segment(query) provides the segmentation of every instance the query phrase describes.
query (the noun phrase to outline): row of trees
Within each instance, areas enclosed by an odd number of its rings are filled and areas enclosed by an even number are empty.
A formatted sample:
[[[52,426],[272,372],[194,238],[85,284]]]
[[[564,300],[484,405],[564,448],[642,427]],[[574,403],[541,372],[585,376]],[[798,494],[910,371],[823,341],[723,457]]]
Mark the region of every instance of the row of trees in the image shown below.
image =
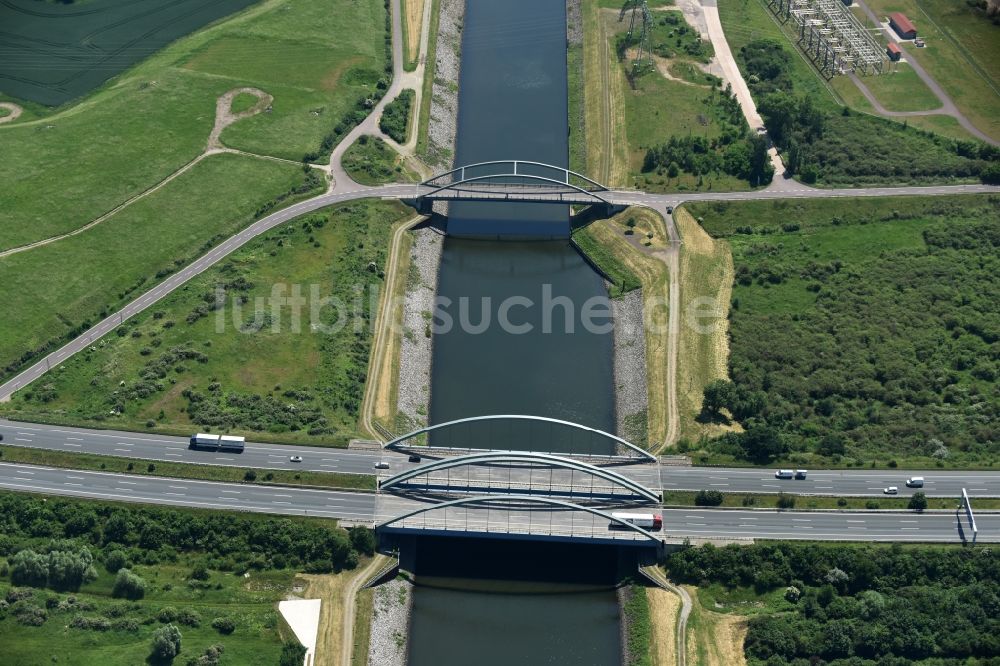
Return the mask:
[[[751,664],[786,665],[873,666],[995,664],[1000,651],[1000,554],[984,549],[824,545],[816,544],[782,543],[764,545],[690,548],[669,555],[666,568],[677,580],[702,584],[718,583],[730,587],[753,587],[760,595],[783,588],[788,612],[753,616],[744,646]]]
[[[115,565],[122,567],[126,561],[120,553],[128,553],[131,561],[155,562],[158,558],[175,559],[178,553],[203,553],[212,568],[224,570],[244,569],[251,566],[262,568],[283,568],[287,566],[326,571],[354,568],[361,553],[368,555],[374,552],[374,535],[365,528],[340,529],[330,524],[276,517],[246,516],[230,513],[193,511],[168,508],[138,507],[57,499],[46,501],[31,496],[0,494],[0,555],[13,555],[13,562],[24,559],[25,584],[70,588],[86,581],[95,558],[115,558]],[[26,546],[41,539],[55,539],[46,547]]]

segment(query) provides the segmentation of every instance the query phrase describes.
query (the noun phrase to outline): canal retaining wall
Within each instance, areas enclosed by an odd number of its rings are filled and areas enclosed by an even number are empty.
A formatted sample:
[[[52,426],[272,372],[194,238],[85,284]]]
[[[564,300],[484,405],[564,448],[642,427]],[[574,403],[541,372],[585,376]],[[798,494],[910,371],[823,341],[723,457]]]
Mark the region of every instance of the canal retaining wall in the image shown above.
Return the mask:
[[[408,653],[408,634],[412,604],[412,586],[408,581],[398,578],[375,588],[368,662],[368,666],[406,666]]]
[[[439,11],[439,27],[436,46],[434,71],[427,74],[433,77],[432,94],[428,132],[428,145],[424,159],[431,167],[450,167],[454,153],[457,122],[461,42],[466,0],[440,0]]]
[[[641,447],[646,447],[648,436],[648,403],[643,294],[642,290],[635,290],[611,301],[614,324],[614,374],[617,435]]]

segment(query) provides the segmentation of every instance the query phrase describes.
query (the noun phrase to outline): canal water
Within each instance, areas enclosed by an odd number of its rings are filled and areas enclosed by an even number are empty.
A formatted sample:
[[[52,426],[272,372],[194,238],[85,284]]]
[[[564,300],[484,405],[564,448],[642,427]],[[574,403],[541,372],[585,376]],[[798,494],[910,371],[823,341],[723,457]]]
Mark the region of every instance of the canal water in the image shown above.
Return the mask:
[[[526,414],[564,419],[614,433],[613,335],[597,315],[584,322],[585,305],[590,313],[609,310],[604,283],[568,243],[569,211],[561,205],[452,204],[438,281],[441,315],[435,317],[429,421],[433,423],[489,414]],[[535,542],[420,539],[408,650],[411,666],[543,664],[583,666],[621,663],[621,643],[612,550]],[[467,0],[464,24],[455,165],[507,159],[531,160],[561,166],[568,164],[565,0]],[[517,433],[499,424],[485,424],[433,438],[434,445],[479,445],[485,448],[537,448],[534,438],[545,436],[551,451],[570,451],[581,444],[568,431],[552,430]],[[610,452],[609,444],[589,441],[587,453]],[[506,328],[500,321],[502,308],[514,297],[521,305],[507,308]]]

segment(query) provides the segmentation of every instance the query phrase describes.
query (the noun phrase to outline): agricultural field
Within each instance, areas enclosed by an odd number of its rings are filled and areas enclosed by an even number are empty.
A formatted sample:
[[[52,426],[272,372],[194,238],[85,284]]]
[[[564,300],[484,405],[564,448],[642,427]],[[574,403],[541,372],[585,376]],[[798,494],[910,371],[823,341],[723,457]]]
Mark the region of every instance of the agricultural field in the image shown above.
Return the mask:
[[[205,654],[213,646],[221,646],[221,659],[197,663],[277,664],[287,644],[295,648],[299,644],[280,618],[276,604],[306,582],[296,577],[296,571],[322,573],[354,568],[372,553],[374,543],[368,530],[344,531],[330,521],[218,513],[204,510],[153,508],[5,493],[0,496],[2,535],[0,542],[0,626],[4,639],[4,662],[29,666],[62,662],[74,654],[72,663],[114,666],[164,662],[150,657],[154,634],[171,625],[180,630],[180,651],[173,663],[186,663]],[[60,566],[46,566],[50,560],[59,560]]]
[[[396,202],[364,201],[340,205],[291,222],[253,241],[148,311],[119,327],[119,334],[97,341],[88,351],[71,358],[42,381],[20,392],[0,409],[10,416],[140,430],[154,426],[158,431],[189,434],[192,429],[225,429],[262,439],[344,445],[355,434],[367,369],[375,311],[381,290],[391,224],[410,213]]]
[[[15,29],[15,35],[6,35],[5,56],[0,63],[0,87],[5,95],[49,106],[57,106],[80,97],[169,43],[217,20],[253,4],[257,0],[224,0],[220,2],[206,3],[196,0],[156,0],[144,3],[123,3],[112,0],[89,0],[84,8],[69,2],[40,4],[31,0],[14,0],[0,5],[0,24]]]
[[[708,384],[700,418],[709,422],[737,423],[748,430],[690,444],[722,460],[750,460],[762,465],[776,459],[819,464],[930,466],[991,466],[997,458],[998,410],[995,349],[1000,333],[997,218],[1000,202],[995,196],[961,198],[861,199],[833,207],[829,202],[763,202],[700,204],[687,207],[708,233],[729,242],[736,271],[729,316],[729,378]]]
[[[822,663],[838,666],[873,666],[877,664],[904,664],[947,666],[990,663],[1000,649],[997,635],[1000,625],[992,608],[997,604],[1000,557],[989,548],[969,549],[954,546],[787,543],[690,547],[669,554],[664,567],[672,579],[692,585],[694,607],[689,625],[689,663],[726,665],[746,662],[751,666]],[[716,655],[735,641],[737,654]],[[735,629],[738,641],[726,640]]]

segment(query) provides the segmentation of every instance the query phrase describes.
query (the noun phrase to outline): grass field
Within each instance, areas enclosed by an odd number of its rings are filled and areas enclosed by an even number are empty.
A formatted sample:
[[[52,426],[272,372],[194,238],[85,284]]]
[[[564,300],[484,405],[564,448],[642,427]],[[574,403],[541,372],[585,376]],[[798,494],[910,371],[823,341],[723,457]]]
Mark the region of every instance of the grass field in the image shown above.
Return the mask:
[[[402,7],[403,13],[401,22],[403,37],[404,68],[408,71],[415,71],[419,54],[421,27],[425,4],[426,0],[402,0]]]
[[[805,464],[811,461],[853,465],[954,466],[992,465],[995,443],[989,423],[998,406],[992,391],[993,365],[982,351],[990,346],[997,317],[995,250],[991,240],[999,202],[987,196],[861,200],[832,205],[827,202],[755,202],[745,206],[720,203],[688,207],[708,232],[731,243],[736,280],[730,312],[730,375],[746,400],[763,400],[757,408],[742,402],[741,425],[753,416],[780,432],[787,449],[783,459]],[[728,436],[710,445],[715,463],[739,454]],[[938,289],[954,294],[954,298],[936,298]]]
[[[249,224],[260,206],[300,187],[312,192],[300,167],[236,155],[212,155],[160,190],[139,201],[85,233],[44,246],[0,259],[0,284],[4,284],[7,303],[6,325],[0,328],[0,365],[9,373],[25,358],[25,354],[60,340],[97,320],[101,313],[122,305],[205,250],[207,246]],[[249,196],[246,183],[255,183]]]
[[[1000,29],[987,19],[976,16],[964,2],[949,2],[945,0],[870,0],[868,4],[880,18],[896,11],[903,11],[917,26],[918,34],[927,44],[925,48],[917,48],[906,42],[900,44],[907,58],[915,58],[947,93],[958,107],[976,127],[995,139],[1000,140],[1000,117],[996,111],[1000,106],[1000,67],[997,63],[1000,58]]]
[[[144,599],[134,603],[111,597],[114,576],[99,566],[99,578],[70,595],[34,589],[29,602],[44,608],[48,599],[66,603],[66,610],[50,609],[47,621],[41,626],[23,626],[10,614],[0,619],[0,630],[4,637],[4,659],[7,663],[29,666],[66,662],[86,666],[131,666],[148,662],[152,633],[164,625],[156,618],[166,608],[195,611],[201,618],[200,626],[177,625],[182,634],[181,653],[174,663],[186,663],[186,658],[199,656],[212,645],[221,644],[224,648],[222,662],[266,666],[277,663],[283,644],[276,605],[291,590],[294,573],[287,571],[255,571],[247,578],[231,573],[212,572],[208,585],[195,587],[188,585],[191,567],[182,560],[176,564],[133,567],[133,571],[151,583]],[[76,616],[128,623],[128,628],[103,631],[74,628],[68,625]],[[226,636],[212,627],[210,622],[217,617],[231,617],[237,620],[237,630]],[[6,579],[0,577],[0,595],[5,596],[11,588]],[[71,597],[76,600],[71,604],[66,601]]]
[[[862,83],[867,86],[878,101],[887,109],[891,111],[918,111],[933,110],[940,107],[941,103],[938,99],[906,62],[890,65],[892,69],[882,75],[861,77]],[[840,79],[849,80],[838,76],[838,83]]]
[[[16,395],[2,410],[12,415],[46,417],[51,414],[64,422],[93,423],[143,431],[151,419],[159,431],[185,434],[194,426],[231,428],[259,439],[344,445],[357,433],[358,410],[365,379],[371,336],[370,324],[381,290],[387,242],[392,223],[411,213],[396,202],[366,201],[342,205],[295,221],[254,241],[121,328],[121,334],[98,341],[89,352],[70,359],[57,372]],[[222,308],[216,310],[216,288],[223,286]]]
[[[415,182],[419,180],[419,176],[407,168],[400,155],[393,150],[390,146],[380,139],[363,135],[344,153],[342,163],[345,170],[352,179],[361,184],[368,185],[375,185],[393,182]]]
[[[252,479],[247,478],[248,468],[166,462],[160,461],[153,463],[143,460],[101,455],[72,453],[22,447],[2,446],[0,450],[0,460],[11,463],[22,463],[70,469],[126,473],[132,475],[144,475],[236,483],[248,481],[265,485],[309,486],[357,490],[375,490],[375,477],[371,475],[317,472],[295,472],[257,469],[252,471],[257,475]]]

